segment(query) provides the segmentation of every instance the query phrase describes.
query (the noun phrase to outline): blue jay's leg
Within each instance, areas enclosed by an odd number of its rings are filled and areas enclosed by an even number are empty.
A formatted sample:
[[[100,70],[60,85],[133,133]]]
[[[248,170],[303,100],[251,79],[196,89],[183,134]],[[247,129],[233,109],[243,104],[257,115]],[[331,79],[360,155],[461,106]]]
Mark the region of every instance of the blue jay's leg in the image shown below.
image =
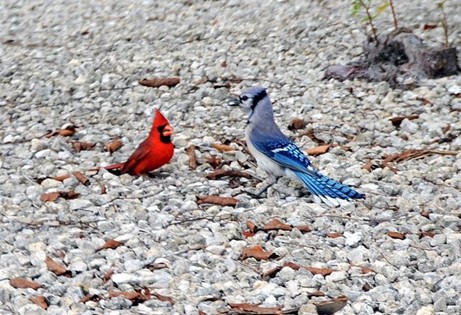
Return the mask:
[[[267,182],[267,184],[257,192],[256,193],[248,191],[249,190],[244,190],[244,194],[245,193],[256,199],[258,199],[262,197],[260,196],[264,193],[272,186],[276,183],[278,178],[269,174]]]

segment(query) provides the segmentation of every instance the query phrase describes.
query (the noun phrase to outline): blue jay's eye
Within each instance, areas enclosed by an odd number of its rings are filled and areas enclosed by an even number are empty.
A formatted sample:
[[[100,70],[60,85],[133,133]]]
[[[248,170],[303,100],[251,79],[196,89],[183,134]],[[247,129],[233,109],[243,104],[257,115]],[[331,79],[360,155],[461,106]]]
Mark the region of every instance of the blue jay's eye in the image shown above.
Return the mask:
[[[241,96],[240,99],[241,101],[245,101],[248,100],[249,97],[245,95],[243,96]]]

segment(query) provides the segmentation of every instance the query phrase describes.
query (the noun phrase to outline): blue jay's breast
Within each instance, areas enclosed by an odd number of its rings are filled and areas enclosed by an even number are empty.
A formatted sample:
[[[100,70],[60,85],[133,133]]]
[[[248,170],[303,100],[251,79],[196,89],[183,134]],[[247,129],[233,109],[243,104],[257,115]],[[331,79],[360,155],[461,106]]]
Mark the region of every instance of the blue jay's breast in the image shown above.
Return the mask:
[[[265,154],[261,152],[254,146],[250,140],[249,136],[249,132],[247,132],[246,137],[247,145],[250,152],[256,160],[259,167],[266,172],[271,176],[279,177],[285,175],[285,168],[283,167]]]

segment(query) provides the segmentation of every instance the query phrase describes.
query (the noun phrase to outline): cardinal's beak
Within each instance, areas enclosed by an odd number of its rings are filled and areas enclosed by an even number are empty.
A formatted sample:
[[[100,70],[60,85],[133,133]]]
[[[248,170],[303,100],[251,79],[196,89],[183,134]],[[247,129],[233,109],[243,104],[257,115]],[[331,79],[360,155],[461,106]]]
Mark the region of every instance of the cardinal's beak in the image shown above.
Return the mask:
[[[163,135],[166,137],[170,136],[174,134],[174,132],[173,128],[169,125],[167,125],[163,130]]]

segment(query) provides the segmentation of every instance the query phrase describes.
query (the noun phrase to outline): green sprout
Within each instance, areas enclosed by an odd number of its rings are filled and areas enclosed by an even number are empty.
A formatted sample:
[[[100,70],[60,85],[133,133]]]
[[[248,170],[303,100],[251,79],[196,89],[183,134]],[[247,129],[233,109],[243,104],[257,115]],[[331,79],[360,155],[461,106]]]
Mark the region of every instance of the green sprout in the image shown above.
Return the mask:
[[[441,24],[444,31],[445,45],[445,47],[449,47],[448,32],[448,26],[447,17],[444,9],[444,5],[446,1],[447,0],[445,0],[438,3],[437,2],[437,6],[441,11],[442,16],[441,19]]]

